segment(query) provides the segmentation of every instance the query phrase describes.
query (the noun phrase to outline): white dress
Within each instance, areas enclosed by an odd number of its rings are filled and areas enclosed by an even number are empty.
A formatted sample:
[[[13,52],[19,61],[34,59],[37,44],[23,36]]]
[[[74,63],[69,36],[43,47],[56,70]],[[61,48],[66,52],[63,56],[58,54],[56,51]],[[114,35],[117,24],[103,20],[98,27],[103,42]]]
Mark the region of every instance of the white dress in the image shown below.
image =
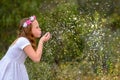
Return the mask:
[[[24,53],[23,48],[27,46],[27,45],[31,45],[28,39],[24,37],[19,37],[21,38],[18,38],[16,42],[14,43],[16,44],[11,45],[8,50],[4,57],[0,60],[0,80],[29,80],[27,72],[24,64],[25,60],[27,57],[28,56]]]

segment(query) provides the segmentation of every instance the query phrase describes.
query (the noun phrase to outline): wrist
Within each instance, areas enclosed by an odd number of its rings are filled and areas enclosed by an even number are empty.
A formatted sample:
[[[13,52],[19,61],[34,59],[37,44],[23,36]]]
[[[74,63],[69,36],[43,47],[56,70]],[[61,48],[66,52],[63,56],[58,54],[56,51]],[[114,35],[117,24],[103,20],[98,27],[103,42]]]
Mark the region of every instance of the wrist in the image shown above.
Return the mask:
[[[45,41],[41,40],[40,39],[39,44],[43,44],[44,42]]]

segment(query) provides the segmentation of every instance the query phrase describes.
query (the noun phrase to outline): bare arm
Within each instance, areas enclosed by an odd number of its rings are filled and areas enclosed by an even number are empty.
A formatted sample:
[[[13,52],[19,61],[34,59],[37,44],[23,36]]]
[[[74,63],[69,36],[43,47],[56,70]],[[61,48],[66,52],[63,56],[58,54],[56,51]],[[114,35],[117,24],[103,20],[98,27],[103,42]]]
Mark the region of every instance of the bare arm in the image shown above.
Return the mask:
[[[30,59],[32,59],[32,61],[37,62],[39,62],[41,58],[42,54],[43,46],[44,42],[48,41],[50,38],[50,33],[49,32],[47,33],[42,37],[41,38],[39,41],[38,46],[36,50],[36,52],[31,45],[29,45],[24,48],[25,53],[29,56]]]

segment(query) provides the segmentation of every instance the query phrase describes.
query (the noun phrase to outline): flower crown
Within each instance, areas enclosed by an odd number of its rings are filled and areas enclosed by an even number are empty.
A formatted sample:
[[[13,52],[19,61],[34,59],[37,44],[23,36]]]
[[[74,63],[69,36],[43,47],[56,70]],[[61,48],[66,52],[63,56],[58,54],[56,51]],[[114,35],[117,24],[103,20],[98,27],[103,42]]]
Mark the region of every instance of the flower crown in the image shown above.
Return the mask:
[[[36,16],[30,16],[32,17],[28,17],[30,18],[23,23],[23,27],[26,27],[32,23],[36,18]]]

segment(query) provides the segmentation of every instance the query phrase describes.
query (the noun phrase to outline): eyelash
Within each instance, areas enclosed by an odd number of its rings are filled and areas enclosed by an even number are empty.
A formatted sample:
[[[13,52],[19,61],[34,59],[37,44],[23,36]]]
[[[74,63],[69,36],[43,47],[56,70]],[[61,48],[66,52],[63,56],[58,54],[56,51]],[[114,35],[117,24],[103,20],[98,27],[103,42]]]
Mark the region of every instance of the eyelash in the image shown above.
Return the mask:
[[[38,26],[35,28],[40,28]]]

